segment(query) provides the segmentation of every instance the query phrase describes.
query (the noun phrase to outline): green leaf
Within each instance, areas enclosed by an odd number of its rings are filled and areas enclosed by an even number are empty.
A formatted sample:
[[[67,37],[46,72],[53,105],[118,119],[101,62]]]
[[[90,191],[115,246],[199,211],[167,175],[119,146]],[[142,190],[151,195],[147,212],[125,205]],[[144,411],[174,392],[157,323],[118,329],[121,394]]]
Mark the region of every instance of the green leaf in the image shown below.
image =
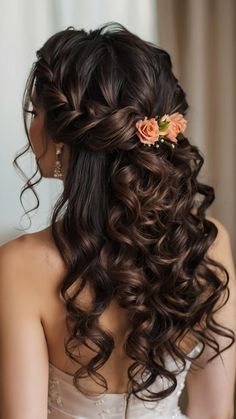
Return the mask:
[[[159,124],[159,129],[162,130],[166,129],[169,125],[169,122],[167,121],[161,121]]]

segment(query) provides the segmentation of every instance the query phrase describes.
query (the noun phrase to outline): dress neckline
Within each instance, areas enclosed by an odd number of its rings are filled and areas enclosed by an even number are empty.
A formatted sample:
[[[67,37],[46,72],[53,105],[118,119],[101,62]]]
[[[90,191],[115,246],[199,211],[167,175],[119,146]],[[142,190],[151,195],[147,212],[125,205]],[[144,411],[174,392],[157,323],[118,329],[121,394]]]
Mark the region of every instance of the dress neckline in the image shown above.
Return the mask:
[[[56,373],[57,378],[58,378],[70,384],[73,384],[73,375],[70,374],[58,368],[50,362],[49,363],[49,368],[55,371]],[[95,397],[100,396],[118,396],[122,397],[127,396],[128,393],[127,392],[117,393],[111,393],[107,392],[103,394],[99,393],[97,393],[93,396]]]
[[[56,371],[57,376],[58,376],[62,379],[70,383],[73,383],[73,375],[60,369],[53,364],[49,361],[49,365],[50,369],[52,369]],[[200,341],[188,354],[188,356],[190,356],[196,352],[196,351],[199,352],[202,344]],[[105,393],[105,394],[113,396],[115,395],[119,395],[123,396],[127,394],[127,392],[122,392],[124,393]],[[170,355],[171,354],[167,354],[167,359],[168,357],[171,359],[172,359]],[[186,360],[186,363],[188,363],[191,361]]]

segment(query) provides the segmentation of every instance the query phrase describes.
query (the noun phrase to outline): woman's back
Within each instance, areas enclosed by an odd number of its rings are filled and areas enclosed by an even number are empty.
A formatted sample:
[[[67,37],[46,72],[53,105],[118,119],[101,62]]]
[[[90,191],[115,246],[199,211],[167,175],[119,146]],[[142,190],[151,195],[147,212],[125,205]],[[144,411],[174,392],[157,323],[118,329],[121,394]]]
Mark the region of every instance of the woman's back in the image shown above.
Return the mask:
[[[25,235],[24,240],[24,246],[25,256],[36,275],[32,278],[35,282],[35,305],[41,307],[41,320],[47,344],[49,365],[48,405],[48,418],[93,418],[98,417],[122,419],[125,409],[127,386],[127,369],[134,361],[124,353],[122,346],[125,341],[128,325],[127,311],[119,307],[114,300],[99,319],[101,326],[112,331],[116,344],[115,348],[107,362],[101,367],[100,371],[107,381],[109,387],[104,396],[96,394],[101,392],[101,387],[91,379],[83,379],[81,385],[90,393],[95,393],[95,397],[90,399],[77,390],[73,384],[73,375],[78,368],[78,364],[73,364],[72,360],[65,354],[64,341],[68,336],[65,323],[66,313],[65,304],[59,295],[60,281],[65,273],[65,268],[61,256],[53,243],[50,227],[37,232]],[[136,417],[148,418],[152,417],[169,419],[173,417],[184,418],[178,407],[178,401],[184,386],[186,374],[191,364],[188,360],[185,370],[177,375],[177,386],[175,390],[168,398],[158,402],[144,402],[133,397],[129,404],[129,418]],[[87,309],[91,300],[91,293],[87,287],[79,294],[79,305]],[[181,346],[189,355],[194,357],[199,351],[201,345],[190,345],[189,340],[185,339]],[[82,360],[87,361],[92,358],[94,352],[82,344],[79,351]],[[169,383],[159,377],[150,389],[160,391],[163,385],[167,388]],[[175,370],[179,363],[168,356],[166,356],[166,367],[170,370]]]
[[[14,335],[14,342],[7,338],[2,346],[5,363],[1,365],[2,377],[8,377],[4,381],[9,399],[12,392],[18,391],[17,404],[19,410],[26,416],[40,419],[44,417],[45,406],[39,400],[47,400],[48,419],[90,419],[98,417],[105,418],[124,419],[125,397],[127,381],[127,368],[133,362],[129,358],[125,357],[121,349],[122,342],[125,338],[127,319],[124,311],[111,304],[111,309],[104,312],[100,320],[105,327],[113,331],[117,347],[102,368],[102,374],[107,379],[108,393],[92,400],[78,391],[73,385],[72,375],[77,368],[66,355],[63,344],[66,334],[65,321],[66,313],[64,302],[59,298],[60,281],[65,272],[63,262],[50,236],[50,227],[39,232],[25,235],[4,245],[1,250],[1,273],[9,273],[1,276],[2,295],[11,295],[12,307],[6,300],[9,316],[4,316],[7,310],[5,304],[2,304],[2,332],[5,337]],[[166,398],[158,402],[145,402],[130,396],[127,418],[181,419],[186,417],[179,410],[178,403],[191,362],[187,360],[185,370],[177,374],[177,385],[175,390]],[[231,274],[233,273],[230,258],[230,252],[221,224],[217,222],[220,232],[220,240],[216,250],[216,255],[224,257]],[[197,410],[204,411],[198,404],[198,395],[203,388],[204,381],[201,377],[191,378],[189,390],[192,399],[192,391],[196,397],[190,402]],[[213,380],[221,385],[231,387],[232,377],[222,376],[222,366],[215,365],[217,381]],[[156,392],[168,387],[167,381],[159,376],[150,389]],[[93,380],[82,380],[82,385],[86,390],[97,393],[101,391],[100,387],[95,385]],[[193,358],[202,349],[199,343],[188,351],[190,341],[186,340],[182,347]],[[167,356],[166,367],[169,371],[173,370],[178,371],[178,362]],[[89,293],[85,292],[79,297],[85,306],[89,303]],[[80,353],[85,359],[89,359],[89,349],[82,346]],[[231,302],[225,315],[229,316],[233,306]],[[224,397],[232,397],[226,392],[219,405],[224,404]],[[8,381],[11,376],[10,368],[16,379]],[[228,362],[233,365],[232,351]],[[232,278],[231,294],[234,290],[234,283]],[[214,385],[208,376],[209,387]],[[31,394],[29,408],[27,406],[29,394]],[[15,413],[8,418],[18,418]],[[17,277],[9,272],[18,273]],[[7,364],[8,372],[3,368]],[[31,416],[30,409],[35,413]],[[215,257],[213,249],[211,256]],[[199,380],[200,388],[196,386]],[[8,290],[4,289],[5,282]],[[21,400],[21,409],[18,405]],[[43,383],[48,385],[44,388]]]
[[[72,374],[78,369],[78,364],[73,362],[65,353],[64,344],[64,340],[68,335],[65,322],[66,314],[67,313],[64,301],[60,297],[59,293],[60,287],[60,281],[65,273],[65,270],[62,259],[51,238],[51,228],[49,227],[38,232],[27,235],[29,252],[37,248],[34,253],[40,258],[37,265],[42,267],[42,275],[45,279],[41,282],[43,289],[44,296],[39,302],[42,306],[42,323],[48,347],[50,363],[62,371]],[[128,323],[128,316],[127,311],[118,306],[114,299],[109,307],[103,312],[99,319],[101,326],[111,331],[115,339],[115,348],[107,362],[101,367],[100,371],[108,381],[108,393],[122,393],[127,391],[127,369],[134,362],[131,358],[127,356],[123,350],[123,345],[127,337]],[[81,307],[88,308],[91,300],[91,294],[89,288],[85,287],[79,295],[78,301]],[[101,392],[101,386],[97,385],[92,379],[83,379],[83,384],[89,391],[96,392]],[[82,360],[87,361],[94,356],[94,352],[82,344],[79,350]],[[189,339],[185,339],[182,343],[181,347],[188,353],[195,347],[195,343],[189,341]],[[37,278],[39,279],[40,273],[39,268],[37,271]],[[33,263],[36,261],[34,256]]]

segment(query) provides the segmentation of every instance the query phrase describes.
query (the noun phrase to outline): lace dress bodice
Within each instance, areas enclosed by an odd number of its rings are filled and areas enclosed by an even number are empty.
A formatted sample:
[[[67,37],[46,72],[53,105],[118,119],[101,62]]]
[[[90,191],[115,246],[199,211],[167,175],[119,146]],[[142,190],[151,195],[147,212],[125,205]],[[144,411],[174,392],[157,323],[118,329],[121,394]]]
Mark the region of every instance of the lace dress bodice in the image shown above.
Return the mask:
[[[126,393],[116,394],[107,394],[95,396],[86,396],[80,392],[74,387],[72,375],[66,373],[49,363],[49,377],[48,400],[48,419],[125,419]],[[146,402],[138,399],[133,395],[129,398],[127,417],[129,419],[173,419],[188,419],[181,411],[178,404],[180,396],[184,387],[186,375],[192,361],[186,360],[186,366],[185,370],[177,374],[177,387],[169,396],[162,400],[155,402]],[[168,384],[165,378],[158,377],[156,381],[148,389],[156,392],[168,388]],[[176,370],[176,366],[180,369],[180,362],[168,356],[166,360],[166,368],[169,370]],[[192,349],[188,356],[194,357],[201,350],[201,342]],[[141,393],[146,396],[149,393],[144,391]]]

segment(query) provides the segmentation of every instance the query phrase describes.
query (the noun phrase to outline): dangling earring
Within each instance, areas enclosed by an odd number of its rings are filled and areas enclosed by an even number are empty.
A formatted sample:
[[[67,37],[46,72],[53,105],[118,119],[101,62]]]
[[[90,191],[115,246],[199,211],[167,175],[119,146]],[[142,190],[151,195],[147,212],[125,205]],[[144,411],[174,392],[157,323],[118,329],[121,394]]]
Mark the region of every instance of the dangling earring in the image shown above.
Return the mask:
[[[56,152],[56,159],[53,175],[54,178],[60,178],[64,177],[62,175],[62,169],[61,156],[62,152],[61,149],[57,149]]]

